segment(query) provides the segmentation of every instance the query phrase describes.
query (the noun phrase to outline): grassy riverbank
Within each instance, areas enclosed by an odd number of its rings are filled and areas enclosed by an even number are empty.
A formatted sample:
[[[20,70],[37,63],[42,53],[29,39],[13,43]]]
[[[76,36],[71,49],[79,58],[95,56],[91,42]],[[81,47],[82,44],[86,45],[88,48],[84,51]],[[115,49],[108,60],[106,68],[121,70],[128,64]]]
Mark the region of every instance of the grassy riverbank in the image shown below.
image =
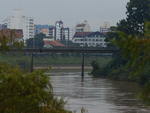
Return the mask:
[[[55,55],[57,56],[49,55],[37,55],[35,56],[34,54],[34,67],[51,67],[49,66],[56,67],[80,67],[82,62],[82,57],[80,56],[71,56]],[[22,53],[10,53],[12,54],[5,53],[1,53],[0,56],[0,62],[4,62],[12,65],[19,65],[25,68],[29,68],[31,63],[31,56],[29,55],[25,55]],[[110,62],[112,58],[109,56],[86,56],[85,59],[85,66],[91,66],[91,62],[94,60],[95,60],[99,63],[101,67],[105,67],[108,62]]]

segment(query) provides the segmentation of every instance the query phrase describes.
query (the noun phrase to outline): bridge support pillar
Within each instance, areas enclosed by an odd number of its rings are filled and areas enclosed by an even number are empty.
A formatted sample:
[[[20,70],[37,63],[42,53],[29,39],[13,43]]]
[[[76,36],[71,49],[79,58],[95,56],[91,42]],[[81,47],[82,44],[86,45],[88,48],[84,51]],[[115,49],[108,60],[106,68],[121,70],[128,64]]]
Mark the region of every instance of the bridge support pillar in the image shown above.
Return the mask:
[[[31,63],[30,68],[30,72],[33,72],[34,68],[33,64],[34,60],[34,56],[32,52],[31,57]]]
[[[82,66],[81,75],[83,80],[84,78],[84,65],[85,61],[84,63],[85,59],[85,55],[83,51],[82,56]]]

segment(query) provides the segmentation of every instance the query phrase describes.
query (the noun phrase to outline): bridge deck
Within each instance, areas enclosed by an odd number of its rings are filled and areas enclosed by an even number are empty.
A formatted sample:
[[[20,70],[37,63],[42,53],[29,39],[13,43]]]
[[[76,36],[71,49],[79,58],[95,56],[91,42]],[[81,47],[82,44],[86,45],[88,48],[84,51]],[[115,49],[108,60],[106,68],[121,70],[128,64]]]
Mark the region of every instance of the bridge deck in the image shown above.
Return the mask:
[[[57,48],[53,49],[55,48],[51,49],[30,49],[26,48],[28,49],[10,49],[11,52],[32,52],[30,53],[35,52],[45,52],[56,53],[60,53],[58,52],[63,53],[113,53],[119,50],[116,49],[103,48],[101,49],[96,49],[90,48],[92,49],[80,48],[61,48],[55,49]]]

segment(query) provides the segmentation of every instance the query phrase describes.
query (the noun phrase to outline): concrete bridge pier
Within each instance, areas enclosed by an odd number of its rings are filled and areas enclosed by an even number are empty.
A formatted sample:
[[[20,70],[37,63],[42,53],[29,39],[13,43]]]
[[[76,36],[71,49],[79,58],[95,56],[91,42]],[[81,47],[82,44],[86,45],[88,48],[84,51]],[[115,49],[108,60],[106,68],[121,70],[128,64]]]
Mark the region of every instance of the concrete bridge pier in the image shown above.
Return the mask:
[[[81,67],[82,65],[81,69],[81,73],[82,81],[84,80],[84,69],[85,59],[85,55],[83,51],[82,56],[82,63]]]

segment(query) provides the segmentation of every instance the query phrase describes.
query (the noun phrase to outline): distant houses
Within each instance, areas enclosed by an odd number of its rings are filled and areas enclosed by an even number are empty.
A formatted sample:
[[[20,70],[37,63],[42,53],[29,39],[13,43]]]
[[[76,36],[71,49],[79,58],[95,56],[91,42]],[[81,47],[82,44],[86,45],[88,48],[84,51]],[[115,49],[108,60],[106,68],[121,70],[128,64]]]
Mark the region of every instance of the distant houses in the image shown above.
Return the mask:
[[[35,30],[46,35],[43,41],[44,41],[44,47],[46,48],[63,47],[76,47],[78,44],[78,47],[107,47],[107,43],[105,41],[105,35],[102,33],[98,31],[96,32],[92,32],[90,26],[87,21],[85,21],[82,23],[76,25],[75,28],[75,32],[72,38],[70,38],[70,30],[69,28],[65,28],[62,21],[56,21],[55,26],[51,27],[47,25],[47,26],[45,25],[36,27],[34,27],[39,29],[37,30]],[[49,34],[51,31],[51,35],[47,35],[45,34]]]
[[[11,46],[11,47],[15,45],[16,44],[18,44],[18,42],[23,42],[23,31],[20,29],[4,29],[0,30],[0,48],[6,47],[6,48]]]
[[[0,30],[0,38],[6,38],[11,41],[23,41],[23,31],[20,29],[4,29]]]
[[[24,41],[25,41],[30,38],[33,38],[34,36],[34,19],[31,17],[24,16],[22,13],[22,10],[18,9],[14,10],[12,15],[8,17],[3,21],[5,25],[6,25],[8,29],[22,29],[23,33],[23,37]]]
[[[82,46],[87,47],[106,47],[107,45],[105,41],[105,35],[102,33],[98,31],[99,32],[93,32],[92,33],[91,28],[87,21],[85,20],[84,22],[76,25],[75,30],[76,31],[73,37],[72,42],[76,44],[79,44],[79,46],[84,47]]]
[[[107,32],[110,32],[110,27],[108,23],[106,23],[102,26],[101,26],[99,31],[96,32],[92,31],[90,26],[87,20],[84,21],[78,24],[71,28],[64,26],[64,25],[63,21],[59,20],[60,21],[56,21],[54,25],[44,25],[36,24],[34,23],[34,19],[30,17],[27,17],[22,14],[22,10],[14,10],[14,14],[12,16],[8,17],[4,20],[3,24],[0,24],[0,35],[3,36],[14,38],[16,40],[23,40],[25,44],[26,45],[27,45],[27,41],[33,43],[29,43],[31,48],[35,40],[36,36],[37,35],[42,33],[43,34],[44,34],[44,37],[38,37],[38,43],[39,41],[45,45],[39,48],[41,48],[45,47],[45,48],[64,47],[73,47],[77,46],[79,47],[83,46],[88,47],[107,47],[107,42],[106,44],[105,39]],[[12,32],[14,32],[15,36],[11,36]],[[43,36],[42,35],[38,35],[41,36]]]
[[[42,33],[45,34],[47,38],[50,38],[54,40],[71,40],[69,39],[70,37],[70,29],[68,27],[64,27],[64,25],[62,21],[56,21],[55,26],[49,25],[35,25],[35,35],[38,34]]]

